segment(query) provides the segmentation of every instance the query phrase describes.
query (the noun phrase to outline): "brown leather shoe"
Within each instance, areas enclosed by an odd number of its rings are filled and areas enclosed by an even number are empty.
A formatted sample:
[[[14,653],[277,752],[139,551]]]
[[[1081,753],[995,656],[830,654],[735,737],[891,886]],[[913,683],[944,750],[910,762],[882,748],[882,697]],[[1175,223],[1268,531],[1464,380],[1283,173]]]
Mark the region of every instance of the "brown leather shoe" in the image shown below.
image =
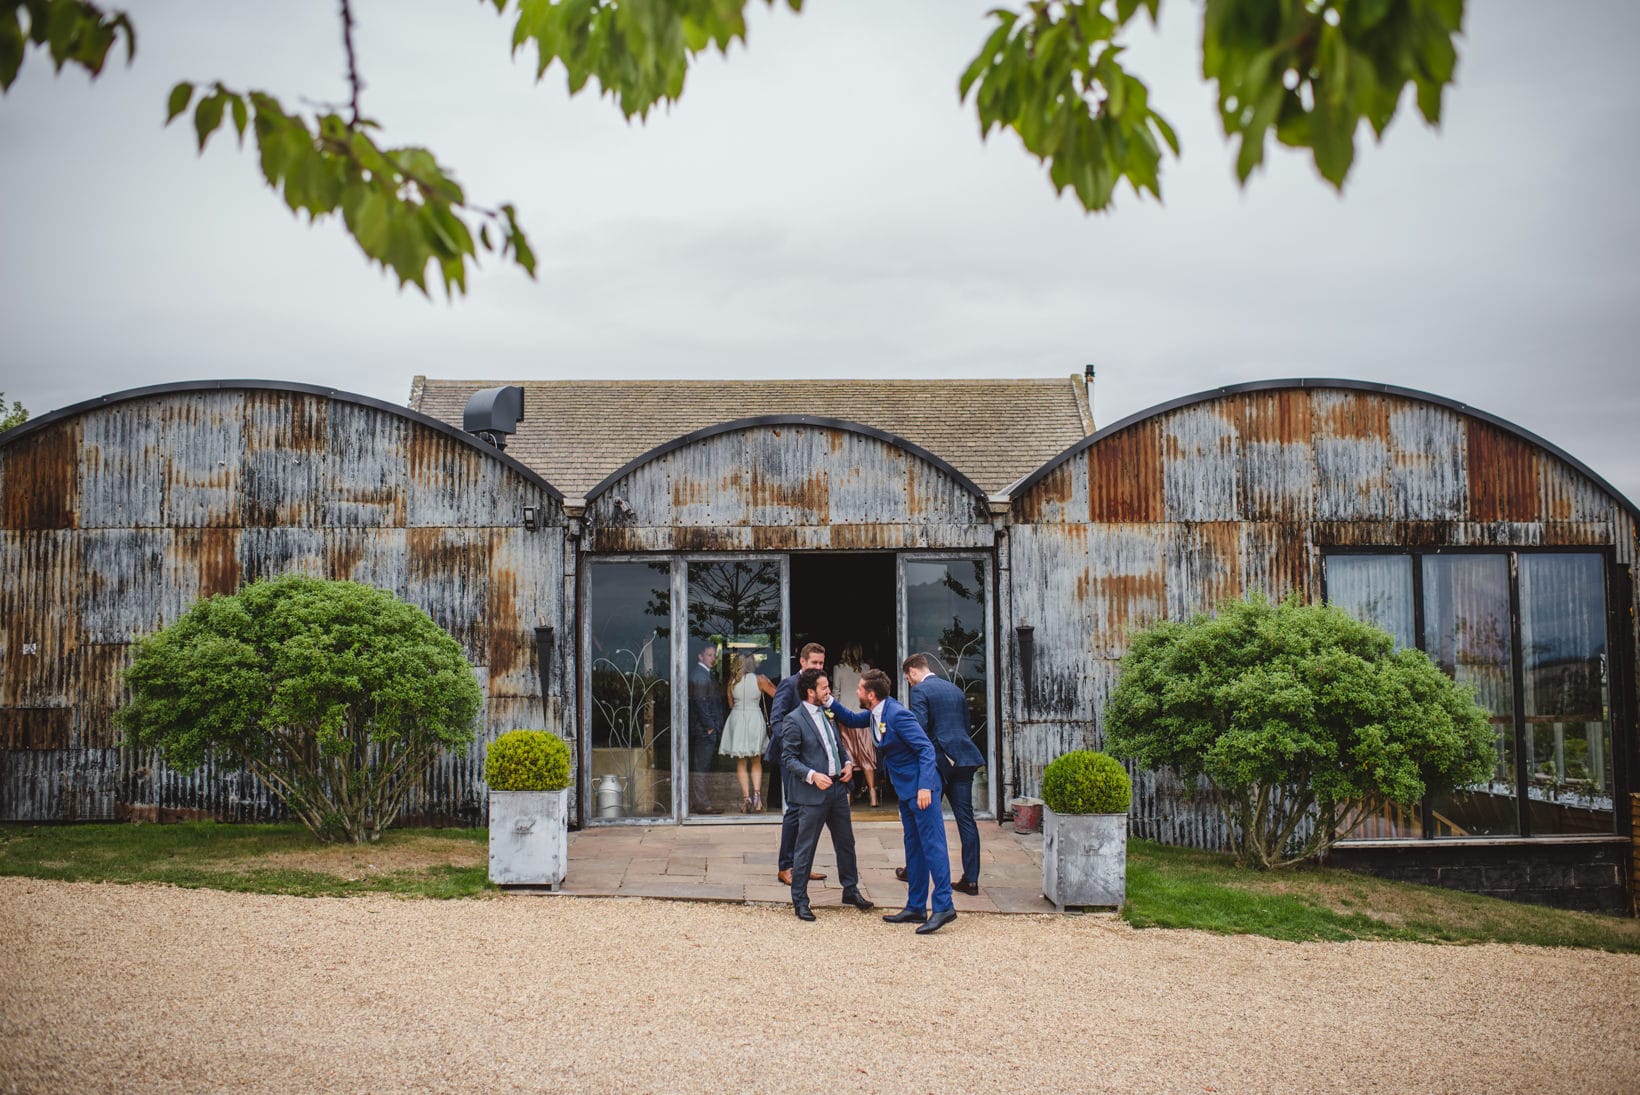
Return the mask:
[[[896,867],[894,872],[897,880],[902,881],[907,881],[907,868],[903,867]]]
[[[792,879],[792,874],[791,869],[783,869],[777,872],[777,878],[782,884],[791,885]],[[826,874],[811,871],[809,877],[811,881],[817,881],[826,879]]]
[[[979,894],[979,887],[977,881],[973,881],[965,879],[961,879],[952,883],[953,890],[972,896]]]

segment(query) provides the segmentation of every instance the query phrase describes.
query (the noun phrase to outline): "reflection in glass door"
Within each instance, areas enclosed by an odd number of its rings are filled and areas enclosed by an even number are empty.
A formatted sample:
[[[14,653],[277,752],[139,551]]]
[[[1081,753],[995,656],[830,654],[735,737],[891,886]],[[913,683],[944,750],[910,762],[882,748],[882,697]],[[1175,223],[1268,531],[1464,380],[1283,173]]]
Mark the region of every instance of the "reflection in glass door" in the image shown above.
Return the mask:
[[[672,816],[672,740],[671,561],[592,561],[588,565],[587,660],[589,667],[589,786],[584,789],[585,816],[596,821]]]
[[[922,652],[936,673],[960,687],[968,699],[971,737],[988,763],[993,754],[990,745],[990,705],[989,563],[983,558],[900,556],[900,608],[902,657]],[[990,798],[989,763],[976,772],[973,792],[976,812],[996,809]],[[901,699],[905,700],[905,681],[900,675]]]
[[[687,598],[689,685],[687,699],[688,815],[693,816],[743,816],[765,812],[770,783],[778,782],[778,772],[764,771],[763,753],[768,741],[768,707],[784,665],[787,574],[784,558],[739,558],[693,559],[687,565]]]

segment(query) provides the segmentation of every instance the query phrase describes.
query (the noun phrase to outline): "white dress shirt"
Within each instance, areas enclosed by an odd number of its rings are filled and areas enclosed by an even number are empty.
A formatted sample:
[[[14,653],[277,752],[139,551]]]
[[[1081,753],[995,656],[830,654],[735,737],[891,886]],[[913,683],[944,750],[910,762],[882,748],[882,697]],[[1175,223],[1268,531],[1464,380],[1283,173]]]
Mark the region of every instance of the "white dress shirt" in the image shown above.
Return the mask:
[[[831,732],[825,723],[825,717],[820,707],[803,700],[802,705],[816,725],[831,768],[827,775],[833,778],[841,771],[838,753],[835,751]],[[814,784],[815,770],[810,769],[806,777],[807,783]]]

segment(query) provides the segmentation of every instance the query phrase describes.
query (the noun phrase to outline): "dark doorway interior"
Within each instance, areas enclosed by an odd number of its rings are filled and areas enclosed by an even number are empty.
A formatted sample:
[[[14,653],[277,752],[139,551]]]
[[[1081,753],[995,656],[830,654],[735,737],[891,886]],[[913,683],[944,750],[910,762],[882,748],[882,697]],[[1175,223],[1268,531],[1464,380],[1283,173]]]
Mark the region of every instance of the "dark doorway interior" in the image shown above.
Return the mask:
[[[865,662],[888,673],[891,680],[898,680],[896,560],[892,553],[851,553],[831,552],[822,554],[795,554],[790,557],[790,622],[792,645],[787,673],[795,668],[798,653],[808,642],[818,642],[827,649],[827,669],[835,669],[845,648],[858,643]],[[887,816],[897,816],[896,802],[886,776],[875,772],[880,810]],[[859,706],[851,686],[838,698],[852,707]],[[869,800],[862,797],[855,810],[870,812]]]

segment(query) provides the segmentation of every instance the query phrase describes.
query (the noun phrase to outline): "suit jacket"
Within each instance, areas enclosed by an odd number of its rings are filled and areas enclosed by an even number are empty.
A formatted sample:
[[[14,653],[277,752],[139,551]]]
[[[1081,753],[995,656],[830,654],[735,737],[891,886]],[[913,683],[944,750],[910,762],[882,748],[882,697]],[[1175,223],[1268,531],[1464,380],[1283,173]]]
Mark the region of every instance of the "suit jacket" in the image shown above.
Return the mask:
[[[722,729],[727,717],[727,696],[718,681],[706,667],[698,661],[692,664],[689,673],[689,732],[691,736],[703,736],[709,731],[715,732]]]
[[[787,714],[802,705],[798,690],[798,674],[793,674],[781,680],[772,699],[769,720],[770,740],[763,758],[767,764],[776,765],[783,763],[781,745],[783,724]]]
[[[941,782],[935,761],[935,749],[922,726],[910,711],[891,696],[884,701],[883,714],[884,735],[876,744],[879,767],[886,769],[900,798],[915,803],[915,790],[927,789],[937,798],[941,790]],[[839,721],[850,727],[871,727],[870,711],[856,712],[839,707],[833,709]]]
[[[807,777],[810,770],[826,773],[828,768],[827,752],[819,731],[805,707],[800,702],[784,719],[781,736],[782,766],[790,776],[791,801],[795,804],[819,804],[825,801],[825,792],[809,783]],[[834,724],[832,728],[838,753],[838,771],[853,761],[841,736]],[[838,710],[835,704],[830,710]]]
[[[979,767],[985,763],[983,756],[971,739],[969,710],[966,696],[959,687],[942,678],[931,674],[910,690],[910,710],[926,731],[946,765],[957,767]]]

